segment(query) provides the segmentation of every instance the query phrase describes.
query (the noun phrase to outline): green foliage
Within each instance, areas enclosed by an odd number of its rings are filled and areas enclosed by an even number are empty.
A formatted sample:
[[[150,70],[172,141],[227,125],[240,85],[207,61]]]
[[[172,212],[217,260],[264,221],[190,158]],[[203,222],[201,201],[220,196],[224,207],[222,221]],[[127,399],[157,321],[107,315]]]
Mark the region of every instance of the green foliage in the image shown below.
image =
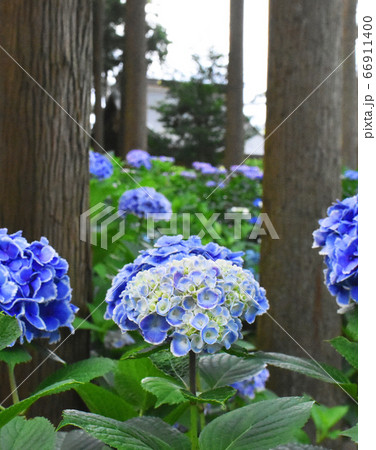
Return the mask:
[[[331,430],[347,413],[350,407],[346,406],[327,407],[323,405],[319,405],[315,404],[312,408],[311,415],[316,427],[316,442],[321,443],[325,438],[335,439],[341,434],[341,430]]]
[[[15,341],[21,335],[21,331],[20,327],[16,318],[0,313],[0,350],[4,349]]]
[[[169,379],[157,377],[145,377],[141,382],[143,388],[147,391],[155,395],[157,399],[155,407],[159,407],[163,404],[179,404],[185,401],[185,398],[182,392],[183,386],[177,382],[173,379]]]
[[[0,361],[2,361],[8,364],[9,365],[14,366],[17,364],[29,362],[31,360],[31,356],[26,350],[26,349],[20,346],[13,346],[15,347],[5,349],[0,351]]]
[[[156,450],[173,450],[178,448],[182,450],[189,450],[190,446],[189,439],[174,428],[164,422],[160,419],[155,417],[145,417],[132,419],[125,422],[121,422],[94,414],[71,410],[66,410],[63,414],[63,420],[59,426],[59,429],[67,425],[73,425],[82,429],[94,437],[115,448],[121,450],[139,450],[143,449],[147,450],[151,449]]]
[[[273,400],[268,400],[241,408],[223,415],[217,418],[207,425],[201,433],[199,440],[201,448],[208,450],[234,449],[241,450],[245,450],[253,448],[260,450],[267,450],[275,446],[286,443],[293,438],[294,432],[303,426],[308,419],[313,402],[297,397],[283,398]]]
[[[358,443],[358,424],[357,424],[353,427],[348,429],[341,432],[340,435],[342,435],[351,438],[351,440],[355,442],[356,443]]]
[[[55,448],[56,433],[54,427],[46,418],[40,417],[28,420],[23,417],[16,417],[0,429],[0,448],[7,450],[20,450],[29,449],[50,450]]]
[[[337,337],[330,340],[330,344],[344,357],[351,366],[357,369],[358,367],[358,344],[354,342],[350,342],[349,340],[342,336]]]

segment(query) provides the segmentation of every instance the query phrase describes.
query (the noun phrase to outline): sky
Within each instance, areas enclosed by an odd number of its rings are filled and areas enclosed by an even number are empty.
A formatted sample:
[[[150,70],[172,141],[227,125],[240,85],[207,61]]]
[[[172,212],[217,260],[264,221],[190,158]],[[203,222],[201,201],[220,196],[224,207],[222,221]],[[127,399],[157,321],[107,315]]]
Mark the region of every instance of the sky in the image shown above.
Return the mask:
[[[152,64],[148,72],[149,77],[161,79],[180,78],[183,73],[187,80],[195,71],[195,65],[190,57],[195,54],[205,57],[211,48],[227,57],[229,48],[229,22],[230,0],[153,0],[147,6],[148,18],[157,15],[156,22],[165,27],[170,41],[166,62],[162,67],[157,63]],[[265,93],[267,76],[267,46],[268,24],[268,0],[244,0],[244,95],[245,113],[253,118],[252,123],[263,130],[265,119],[265,109],[264,100],[259,98],[254,106],[249,103],[258,95]]]

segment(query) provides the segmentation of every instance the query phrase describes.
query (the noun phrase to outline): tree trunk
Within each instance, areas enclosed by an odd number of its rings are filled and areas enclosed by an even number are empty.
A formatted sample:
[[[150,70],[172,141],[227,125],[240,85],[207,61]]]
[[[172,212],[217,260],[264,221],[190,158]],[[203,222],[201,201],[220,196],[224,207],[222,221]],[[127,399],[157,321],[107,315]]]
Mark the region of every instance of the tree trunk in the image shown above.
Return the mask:
[[[147,149],[146,106],[146,92],[147,88],[146,73],[146,32],[145,9],[146,0],[127,0],[125,10],[125,42],[123,76],[122,105],[122,115],[119,151],[122,158],[132,149]]]
[[[358,148],[358,108],[357,104],[358,90],[358,84],[356,70],[355,52],[346,61],[343,65],[343,101],[342,118],[343,122],[342,145],[342,165],[352,169],[357,169],[358,165],[358,158],[357,154]],[[345,59],[355,48],[355,41],[357,37],[356,10],[357,4],[357,0],[343,0],[343,27],[342,50],[343,50],[342,59]]]
[[[84,129],[89,130],[92,39],[92,24],[90,3],[77,0],[36,0],[32,2],[20,0],[2,0],[0,4],[0,43],[17,62],[13,61],[4,51],[0,51],[0,192],[0,222],[10,233],[22,229],[29,242],[44,236],[48,238],[51,244],[69,263],[69,273],[73,290],[73,303],[80,307],[80,313],[83,317],[87,312],[86,304],[91,294],[90,249],[88,243],[80,241],[80,214],[88,208],[88,153],[89,137],[72,120],[76,120]],[[57,400],[52,398],[38,402],[30,413],[47,416],[57,424],[62,408],[82,408],[82,404],[74,393],[66,393]],[[89,357],[89,337],[86,331],[78,331],[57,350],[57,354],[69,363]],[[61,367],[49,359],[20,387],[21,398],[30,394],[46,375]],[[46,356],[37,356],[33,363],[16,366],[16,376],[19,384]],[[1,395],[3,400],[9,393],[9,385],[3,366],[1,372]],[[38,83],[52,96],[54,101],[36,84]],[[55,101],[70,114],[72,119],[57,105]]]
[[[104,0],[94,0],[93,7],[93,75],[95,95],[95,102],[94,111],[95,117],[94,134],[95,142],[93,142],[94,151],[101,151],[100,146],[104,147],[104,124],[103,111],[101,102],[102,98],[102,86],[103,82],[102,78],[103,66],[103,52],[104,12]]]
[[[225,165],[229,167],[236,164],[240,164],[244,158],[244,128],[243,105],[243,32],[244,10],[244,0],[231,0],[230,5],[230,45],[228,69],[228,80],[226,100],[227,104],[227,116],[225,146]]]
[[[323,259],[312,246],[312,232],[318,228],[318,220],[326,215],[326,210],[340,195],[341,98],[342,92],[342,83],[340,70],[335,73],[274,133],[275,128],[341,63],[342,0],[296,0],[271,0],[269,16],[269,59],[268,78],[264,190],[264,212],[268,214],[279,236],[275,241],[268,235],[262,240],[261,253],[261,283],[266,289],[271,306],[270,313],[304,349],[317,360],[337,364],[339,360],[325,340],[339,335],[341,331],[340,321],[335,300],[328,292],[323,281]],[[329,405],[336,398],[338,387],[328,385],[288,371],[281,371],[271,377],[270,387],[281,395],[295,395],[310,394],[317,400]],[[307,357],[293,340],[274,323],[268,316],[260,321],[258,332],[259,347],[266,350]]]

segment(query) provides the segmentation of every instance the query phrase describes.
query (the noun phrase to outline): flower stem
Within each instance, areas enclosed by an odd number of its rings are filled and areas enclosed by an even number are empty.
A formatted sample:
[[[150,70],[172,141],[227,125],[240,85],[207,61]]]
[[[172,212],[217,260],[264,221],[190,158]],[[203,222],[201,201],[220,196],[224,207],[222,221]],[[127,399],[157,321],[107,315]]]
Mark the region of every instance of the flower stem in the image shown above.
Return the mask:
[[[8,364],[8,370],[10,385],[11,392],[13,403],[14,404],[18,403],[19,401],[19,397],[17,387],[17,385],[14,372],[14,364]]]
[[[198,450],[198,408],[196,402],[192,401],[190,407],[190,411],[191,427],[190,431],[191,441],[191,446],[192,450]],[[190,392],[196,397],[196,354],[190,350],[189,355],[189,372]]]

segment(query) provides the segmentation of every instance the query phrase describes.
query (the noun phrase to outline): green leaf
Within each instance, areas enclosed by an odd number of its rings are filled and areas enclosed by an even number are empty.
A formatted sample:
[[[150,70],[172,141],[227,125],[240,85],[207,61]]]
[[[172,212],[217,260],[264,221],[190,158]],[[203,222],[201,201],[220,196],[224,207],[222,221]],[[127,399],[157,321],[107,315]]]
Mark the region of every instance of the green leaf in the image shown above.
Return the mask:
[[[329,450],[325,448],[320,446],[316,446],[303,444],[297,443],[290,443],[282,445],[281,445],[277,447],[273,448],[273,450]]]
[[[90,383],[85,383],[87,384],[78,385],[75,389],[87,406],[91,412],[97,414],[117,420],[124,421],[136,416],[137,416],[137,413],[133,406],[128,403],[122,398],[110,391],[94,384]]]
[[[261,359],[257,360],[246,358],[242,358],[224,353],[206,356],[200,358],[198,364],[201,379],[208,387],[213,389],[223,386],[227,386],[239,381],[241,381],[260,372],[265,367],[265,363]]]
[[[317,443],[322,442],[325,438],[330,437],[329,434],[331,428],[335,425],[345,416],[348,411],[349,407],[347,406],[343,406],[327,407],[323,405],[319,405],[315,404],[312,409],[311,414],[316,427],[316,439]]]
[[[189,356],[179,357],[174,357],[168,349],[151,355],[150,358],[155,366],[164,373],[173,377],[182,379],[186,378],[189,372]]]
[[[141,343],[135,347],[130,349],[122,355],[120,359],[122,360],[129,359],[134,359],[147,357],[155,353],[157,353],[169,347],[169,344],[157,345],[152,345],[145,343]]]
[[[99,333],[103,333],[107,330],[106,329],[87,321],[88,320],[80,318],[76,316],[72,324],[75,329],[80,329],[85,330],[83,329],[94,331]]]
[[[65,381],[56,383],[45,388],[41,390],[27,398],[15,404],[0,412],[0,428],[6,424],[19,414],[26,410],[34,403],[39,399],[43,397],[55,394],[66,391],[73,388],[77,386],[77,381],[73,380],[65,380]]]
[[[356,443],[358,443],[358,424],[357,424],[353,427],[348,429],[341,432],[340,434],[344,436],[348,437]]]
[[[23,417],[16,417],[0,429],[0,436],[1,448],[9,450],[17,450],[32,449],[49,450],[53,449],[55,445],[56,435],[54,427],[46,418],[40,417],[28,420]]]
[[[184,396],[191,401],[195,401],[201,403],[212,403],[219,404],[224,406],[225,402],[236,394],[236,389],[229,386],[212,389],[204,392],[197,396],[194,396],[190,391],[184,390],[182,391]]]
[[[160,419],[155,417],[145,417],[132,419],[125,422],[121,422],[90,413],[73,410],[67,410],[63,412],[63,420],[59,426],[59,430],[62,426],[73,425],[84,430],[92,436],[100,440],[106,444],[120,450],[172,450],[176,449],[189,450],[190,446],[189,439],[174,428],[164,422]]]
[[[60,432],[56,433],[56,442],[54,450],[94,450],[110,450],[110,447],[107,446],[102,442],[94,438],[84,431],[80,429],[76,429],[69,432]]]
[[[167,376],[155,367],[149,358],[144,358],[140,359],[131,359],[119,361],[114,373],[114,386],[119,395],[124,398],[137,409],[141,411],[145,411],[153,405],[155,401],[155,397],[144,389],[141,385],[142,380],[147,377],[159,377],[163,378]]]
[[[354,342],[351,342],[346,338],[342,336],[337,336],[339,337],[334,338],[329,341],[332,346],[344,357],[351,366],[357,369],[358,367],[358,344]]]
[[[31,356],[23,347],[17,346],[15,346],[11,348],[7,348],[0,351],[0,361],[2,361],[6,363],[11,365],[15,365],[21,363],[25,363],[31,360]]]
[[[145,377],[141,382],[143,388],[147,391],[155,395],[157,400],[155,407],[159,407],[163,404],[170,404],[170,405],[182,403],[186,400],[182,392],[183,386],[179,383],[172,379],[169,379],[157,377]]]
[[[108,358],[100,357],[96,357],[74,363],[63,367],[45,379],[39,386],[36,392],[37,392],[52,384],[69,379],[82,383],[87,383],[93,379],[104,375],[116,367],[116,362]]]
[[[21,329],[16,318],[0,313],[0,350],[4,349],[13,343],[17,339],[21,336]]]
[[[347,323],[344,330],[346,335],[349,339],[354,341],[358,341],[358,310],[356,307],[354,310],[347,313],[346,315]]]
[[[320,364],[308,359],[301,358],[283,354],[276,353],[256,352],[251,355],[250,358],[262,362],[266,364],[300,373],[313,378],[330,383],[336,383],[340,384],[345,383],[350,383],[349,379],[339,370],[325,364]]]
[[[225,414],[215,419],[206,426],[201,433],[199,439],[201,448],[208,450],[228,450],[232,449],[241,450],[255,449],[260,450],[268,450],[274,447],[285,443],[292,439],[294,432],[304,426],[309,417],[313,402],[297,397],[288,397],[272,400],[268,400],[249,405],[231,412]]]

